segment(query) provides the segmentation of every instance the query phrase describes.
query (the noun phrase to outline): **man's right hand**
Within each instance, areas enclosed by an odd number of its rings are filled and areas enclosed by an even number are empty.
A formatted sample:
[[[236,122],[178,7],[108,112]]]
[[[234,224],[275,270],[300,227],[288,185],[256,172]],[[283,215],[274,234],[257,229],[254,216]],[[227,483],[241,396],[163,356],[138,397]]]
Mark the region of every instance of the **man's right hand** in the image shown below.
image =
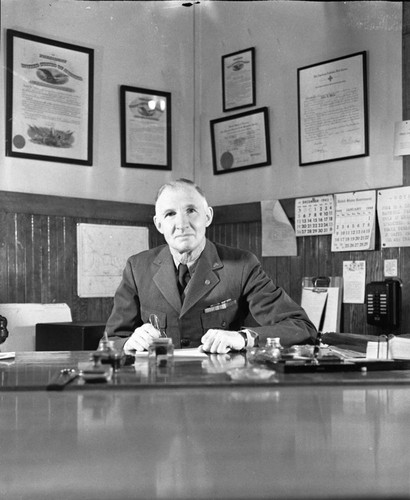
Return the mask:
[[[135,330],[125,343],[123,347],[125,354],[132,354],[137,351],[137,352],[141,352],[147,350],[153,339],[160,337],[160,332],[149,323],[146,323],[139,327],[135,329]]]

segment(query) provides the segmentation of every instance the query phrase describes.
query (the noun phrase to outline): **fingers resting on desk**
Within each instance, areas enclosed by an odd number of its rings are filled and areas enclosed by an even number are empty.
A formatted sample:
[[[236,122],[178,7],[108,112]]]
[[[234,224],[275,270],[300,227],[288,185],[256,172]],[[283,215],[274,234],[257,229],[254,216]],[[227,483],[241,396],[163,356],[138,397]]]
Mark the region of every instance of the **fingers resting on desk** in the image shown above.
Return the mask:
[[[205,352],[215,353],[219,353],[221,354],[226,353],[232,350],[238,351],[242,350],[245,346],[245,341],[243,337],[240,333],[233,331],[214,329],[209,329],[206,333],[201,339],[202,343],[202,347]]]

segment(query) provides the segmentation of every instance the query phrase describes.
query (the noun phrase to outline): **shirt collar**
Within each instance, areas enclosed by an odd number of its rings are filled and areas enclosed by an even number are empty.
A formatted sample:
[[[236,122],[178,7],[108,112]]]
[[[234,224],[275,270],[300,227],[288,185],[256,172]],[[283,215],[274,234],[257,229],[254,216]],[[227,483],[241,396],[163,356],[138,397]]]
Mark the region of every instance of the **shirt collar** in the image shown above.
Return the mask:
[[[183,256],[177,252],[170,248],[170,251],[172,255],[174,262],[175,265],[178,270],[179,263],[183,263],[187,265],[189,269],[194,265],[200,256],[205,247],[206,243],[206,238],[204,238],[202,243],[188,256],[188,261],[185,261],[185,258],[180,258]]]

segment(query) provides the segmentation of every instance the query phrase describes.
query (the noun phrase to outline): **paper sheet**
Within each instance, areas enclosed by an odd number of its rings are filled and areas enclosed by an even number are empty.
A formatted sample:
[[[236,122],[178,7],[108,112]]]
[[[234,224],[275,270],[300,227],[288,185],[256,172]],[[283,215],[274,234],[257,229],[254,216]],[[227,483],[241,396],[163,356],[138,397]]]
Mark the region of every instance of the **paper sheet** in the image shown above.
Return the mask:
[[[323,315],[328,296],[327,289],[318,289],[311,287],[304,287],[302,290],[302,294],[301,305],[318,331],[320,328],[321,320]]]
[[[394,143],[394,155],[397,156],[410,155],[410,121],[395,122]]]
[[[204,359],[208,358],[208,355],[204,352],[198,348],[186,348],[182,349],[175,349],[174,352],[174,358],[200,358]],[[147,350],[142,352],[136,352],[135,355],[136,358],[148,358],[148,354]]]
[[[343,278],[344,286],[343,303],[350,303],[359,304],[364,303],[365,295],[366,261],[343,261]]]
[[[14,359],[15,357],[15,352],[0,352],[0,360],[5,360]]]
[[[295,232],[286,215],[279,201],[275,200],[261,201],[262,236],[262,257],[275,256],[297,256],[297,246]]]

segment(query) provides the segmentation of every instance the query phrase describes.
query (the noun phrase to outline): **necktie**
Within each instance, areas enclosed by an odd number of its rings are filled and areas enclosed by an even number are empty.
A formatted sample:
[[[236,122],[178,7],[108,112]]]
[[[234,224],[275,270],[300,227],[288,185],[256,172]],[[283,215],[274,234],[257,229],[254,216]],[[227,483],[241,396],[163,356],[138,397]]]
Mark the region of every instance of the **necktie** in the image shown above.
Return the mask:
[[[178,271],[178,288],[181,295],[182,295],[189,281],[190,277],[188,266],[184,264],[179,264]]]

